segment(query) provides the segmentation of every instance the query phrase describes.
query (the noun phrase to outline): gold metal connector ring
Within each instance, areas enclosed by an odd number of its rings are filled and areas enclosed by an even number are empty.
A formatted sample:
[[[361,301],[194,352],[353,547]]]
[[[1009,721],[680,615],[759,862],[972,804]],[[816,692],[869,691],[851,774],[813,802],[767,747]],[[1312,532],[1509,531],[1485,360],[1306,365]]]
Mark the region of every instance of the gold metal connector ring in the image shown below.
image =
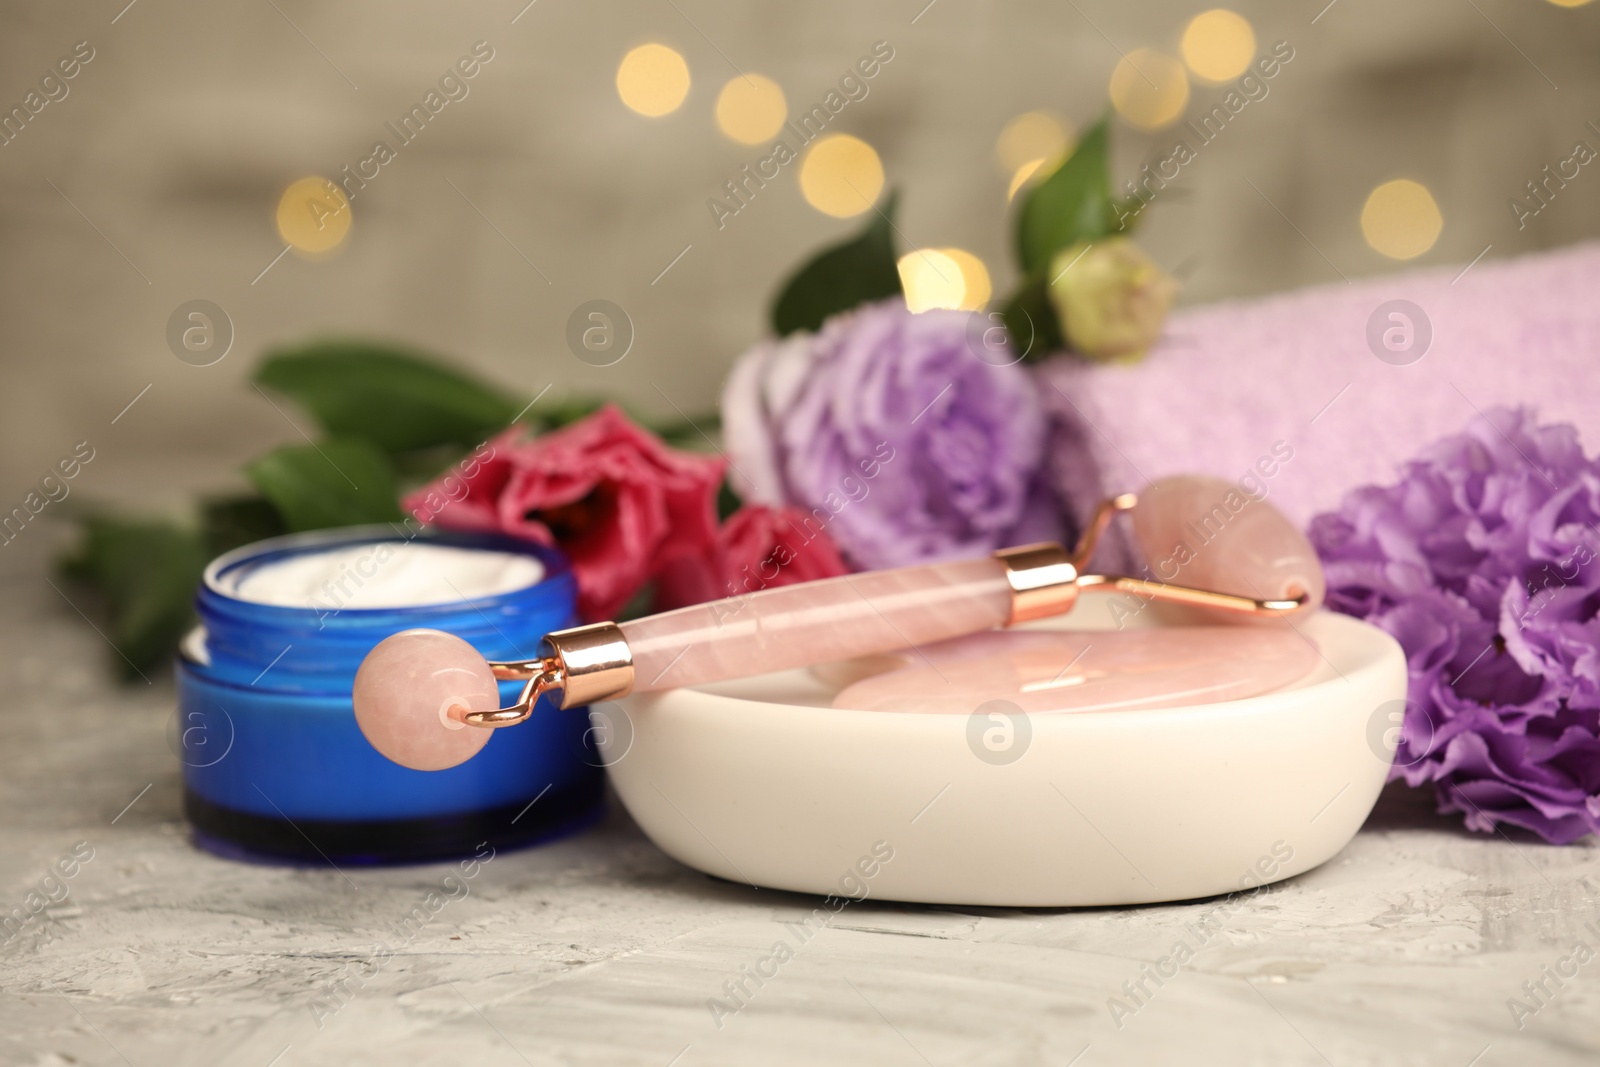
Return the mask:
[[[491,671],[498,680],[527,680],[527,684],[515,705],[491,711],[474,711],[457,705],[450,709],[451,716],[468,725],[485,728],[516,725],[528,719],[542,694],[560,691],[559,707],[564,710],[625,695],[633,688],[634,672],[631,652],[618,626],[605,622],[553,632],[544,638],[552,653],[534,660],[489,662]]]

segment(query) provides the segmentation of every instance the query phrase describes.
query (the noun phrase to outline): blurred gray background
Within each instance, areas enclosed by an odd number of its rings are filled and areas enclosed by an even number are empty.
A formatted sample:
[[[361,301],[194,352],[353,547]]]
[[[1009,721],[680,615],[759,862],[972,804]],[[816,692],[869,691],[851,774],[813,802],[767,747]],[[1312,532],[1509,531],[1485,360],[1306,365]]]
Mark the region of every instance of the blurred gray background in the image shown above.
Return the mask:
[[[774,78],[794,109],[814,103],[878,39],[897,54],[837,126],[874,144],[903,195],[900,228],[913,246],[963,246],[986,259],[1000,294],[1012,284],[1006,184],[993,149],[1003,123],[1027,109],[1053,108],[1083,127],[1102,109],[1117,53],[1146,45],[1171,52],[1201,2],[837,0],[729,5],[700,0],[501,0],[479,5],[271,0],[9,4],[0,16],[0,102],[10,109],[81,39],[96,57],[0,156],[0,314],[6,326],[0,399],[0,487],[7,510],[80,439],[97,449],[74,494],[160,509],[234,481],[237,464],[297,433],[246,381],[264,347],[330,333],[391,337],[446,354],[528,396],[607,391],[648,411],[709,410],[731,359],[761,334],[773,288],[803,255],[861,225],[820,215],[801,198],[792,166],[720,233],[705,202],[739,166],[766,153],[721,136],[711,114],[718,89],[740,69]],[[1352,277],[1405,268],[1366,246],[1357,219],[1368,191],[1390,177],[1413,177],[1431,188],[1445,217],[1442,237],[1416,264],[1465,263],[1584,240],[1600,233],[1600,176],[1586,172],[1520,232],[1506,201],[1580,139],[1600,147],[1600,3],[1569,10],[1541,0],[1319,0],[1271,4],[1249,0],[1231,5],[1253,23],[1260,46],[1287,39],[1297,55],[1255,102],[1146,214],[1140,242],[1183,281],[1187,304],[1339,280],[1328,260]],[[273,209],[289,181],[351,165],[478,39],[496,50],[464,100],[450,105],[353,204],[353,228],[339,255],[317,262],[281,252]],[[674,114],[649,120],[621,105],[613,81],[624,52],[653,39],[683,53],[694,82]],[[590,368],[567,351],[564,324],[578,304],[601,297],[626,308],[638,333],[631,355],[613,368]],[[175,307],[197,297],[222,305],[237,331],[230,355],[212,367],[187,366],[169,351],[164,330]],[[1117,170],[1127,176],[1172,142],[1116,125]],[[1195,85],[1191,115],[1224,91]]]

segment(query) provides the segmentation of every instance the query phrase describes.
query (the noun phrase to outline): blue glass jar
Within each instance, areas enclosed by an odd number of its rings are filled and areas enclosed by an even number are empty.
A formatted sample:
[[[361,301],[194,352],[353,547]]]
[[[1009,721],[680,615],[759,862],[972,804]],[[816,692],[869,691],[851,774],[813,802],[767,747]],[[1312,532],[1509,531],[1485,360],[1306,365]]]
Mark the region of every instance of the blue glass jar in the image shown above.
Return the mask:
[[[443,771],[416,771],[391,763],[368,744],[354,720],[350,695],[356,669],[370,648],[395,631],[423,627],[448,631],[468,641],[489,659],[520,660],[536,656],[543,634],[574,624],[575,584],[569,567],[558,551],[495,535],[402,531],[384,525],[292,535],[249,545],[218,558],[207,568],[196,602],[201,624],[184,642],[177,668],[179,706],[172,743],[183,763],[185,810],[200,846],[224,855],[322,863],[404,863],[469,854],[485,840],[500,850],[572,830],[597,816],[602,795],[600,763],[590,741],[586,709],[560,710],[543,700],[526,723],[497,732],[475,759]],[[230,592],[247,569],[299,555],[371,545],[374,560],[384,557],[383,546],[419,542],[530,555],[542,562],[544,578],[528,587],[474,600],[396,608],[324,610],[270,605],[239,599]],[[522,682],[502,683],[502,704],[514,703]]]

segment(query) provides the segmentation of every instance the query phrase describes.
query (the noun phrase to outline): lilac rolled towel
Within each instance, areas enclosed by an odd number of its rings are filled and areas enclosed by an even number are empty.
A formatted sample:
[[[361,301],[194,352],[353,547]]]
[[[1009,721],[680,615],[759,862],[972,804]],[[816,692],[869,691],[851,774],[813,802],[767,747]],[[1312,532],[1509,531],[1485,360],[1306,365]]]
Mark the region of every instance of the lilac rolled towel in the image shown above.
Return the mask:
[[[1081,427],[1108,491],[1125,491],[1172,473],[1200,473],[1235,479],[1254,475],[1274,503],[1302,526],[1316,513],[1335,508],[1347,490],[1367,483],[1393,483],[1398,465],[1441,436],[1455,433],[1495,405],[1531,405],[1546,422],[1572,422],[1592,449],[1600,440],[1600,244],[1587,244],[1513,259],[1413,272],[1189,309],[1174,314],[1159,345],[1139,365],[1100,366],[1061,356],[1039,367],[1046,407]]]

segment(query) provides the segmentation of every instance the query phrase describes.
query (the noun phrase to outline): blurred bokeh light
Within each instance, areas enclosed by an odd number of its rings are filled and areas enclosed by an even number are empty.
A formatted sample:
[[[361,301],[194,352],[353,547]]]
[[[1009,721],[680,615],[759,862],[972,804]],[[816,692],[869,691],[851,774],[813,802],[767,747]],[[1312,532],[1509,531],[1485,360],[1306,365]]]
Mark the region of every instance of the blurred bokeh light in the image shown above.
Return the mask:
[[[1004,126],[996,142],[996,157],[1001,167],[1010,177],[1007,199],[1014,198],[1019,189],[1031,181],[1046,176],[1070,150],[1073,135],[1070,124],[1056,113],[1045,110],[1035,110],[1018,115]]]
[[[715,111],[718,127],[729,138],[743,144],[757,144],[771,139],[781,128],[787,116],[787,103],[782,89],[774,81],[757,74],[743,74],[728,81],[719,93]]]
[[[619,96],[627,107],[645,116],[656,117],[671,113],[681,105],[690,88],[690,76],[687,64],[682,55],[666,45],[652,42],[634,48],[625,55],[618,67],[616,83]]]
[[[898,267],[907,306],[914,314],[934,309],[953,309],[961,307],[965,296],[965,283],[960,264],[940,250],[920,249],[906,254],[899,259]]]
[[[344,191],[328,179],[313,176],[300,179],[290,184],[281,195],[275,212],[276,228],[282,240],[299,252],[316,257],[332,252],[345,240],[352,222],[352,211]]]
[[[1230,10],[1218,8],[1201,13],[1190,21],[1182,37],[1181,52],[1190,71],[1200,80],[1214,84],[1220,84],[1240,76],[1248,69],[1256,51],[1255,36],[1251,25],[1245,18]]]
[[[1071,136],[1069,124],[1056,113],[1045,110],[1034,110],[1016,116],[1004,126],[996,142],[996,156],[1002,169],[1009,174],[1013,174],[1022,167],[1064,154]]]
[[[956,306],[964,310],[979,310],[986,305],[992,294],[992,282],[987,268],[982,259],[970,252],[959,248],[948,247],[937,250],[957,265],[961,274],[964,292]]]
[[[1147,48],[1139,48],[1128,53],[1114,68],[1109,86],[1111,100],[1118,113],[1133,126],[1146,131],[1155,131],[1172,124],[1182,115],[1188,103],[1190,92],[1187,74],[1183,63],[1171,55]]]
[[[1362,232],[1368,244],[1381,254],[1396,259],[1411,259],[1428,251],[1437,241],[1443,226],[1442,215],[1431,193],[1424,185],[1409,179],[1396,179],[1381,184],[1369,194],[1362,211],[1360,221]]]
[[[1048,175],[1049,171],[1043,166],[1047,161],[1041,158],[1030,161],[1017,168],[1008,185],[1007,200],[1013,199],[1021,188]]]
[[[827,215],[843,218],[858,215],[872,208],[884,184],[884,171],[877,152],[863,140],[848,134],[836,134],[820,138],[812,144],[801,165],[800,184],[803,196],[810,205]]]

